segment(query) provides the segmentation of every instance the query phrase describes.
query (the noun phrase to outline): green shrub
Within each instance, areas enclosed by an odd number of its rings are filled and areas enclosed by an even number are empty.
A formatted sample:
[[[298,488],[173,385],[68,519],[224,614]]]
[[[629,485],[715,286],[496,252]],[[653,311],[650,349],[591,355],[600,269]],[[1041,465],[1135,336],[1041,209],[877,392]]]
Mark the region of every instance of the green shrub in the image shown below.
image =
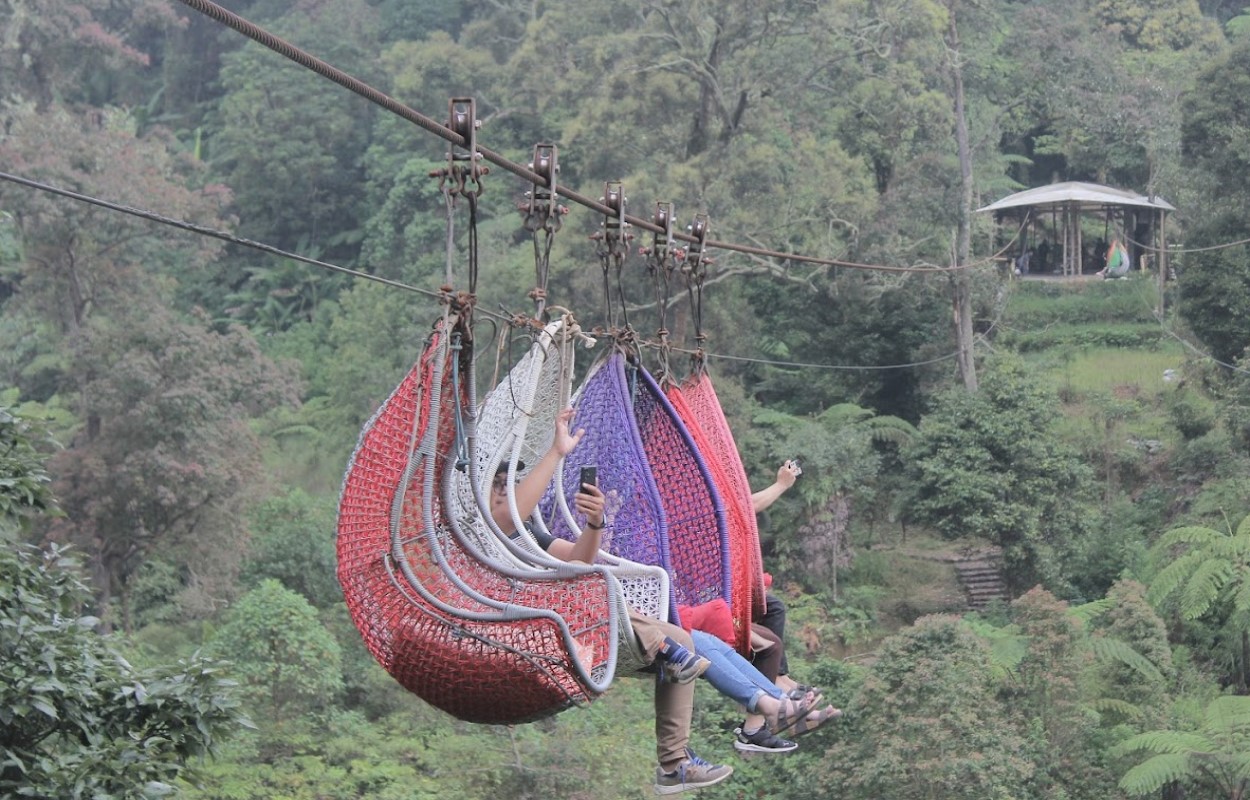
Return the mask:
[[[1018,325],[1000,337],[999,341],[1022,352],[1037,352],[1059,347],[1102,347],[1151,349],[1160,346],[1167,334],[1155,323],[1110,322],[1106,323],[1075,323],[1049,327],[1031,328]]]
[[[1173,393],[1169,398],[1167,409],[1169,417],[1186,441],[1198,439],[1211,431],[1217,423],[1216,413],[1212,404],[1191,391],[1183,390]]]

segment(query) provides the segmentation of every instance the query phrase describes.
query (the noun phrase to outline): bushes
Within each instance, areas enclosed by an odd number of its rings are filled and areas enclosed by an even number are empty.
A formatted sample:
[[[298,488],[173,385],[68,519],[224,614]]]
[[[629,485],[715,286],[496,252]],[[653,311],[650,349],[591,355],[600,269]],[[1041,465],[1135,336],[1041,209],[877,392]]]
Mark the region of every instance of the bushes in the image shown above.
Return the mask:
[[[1022,352],[1036,352],[1056,348],[1085,347],[1103,347],[1153,349],[1161,345],[1166,338],[1166,334],[1157,323],[1123,323],[1075,323],[1052,327],[1030,328],[1014,323],[1018,327],[1001,335],[998,341]]]
[[[246,723],[228,686],[213,662],[194,657],[173,666],[140,671],[123,659],[111,640],[93,630],[98,621],[79,612],[90,593],[76,575],[77,565],[56,548],[43,553],[28,547],[0,549],[0,754],[0,796],[137,799],[170,794],[173,781],[185,772],[189,759],[211,750],[224,732]]]

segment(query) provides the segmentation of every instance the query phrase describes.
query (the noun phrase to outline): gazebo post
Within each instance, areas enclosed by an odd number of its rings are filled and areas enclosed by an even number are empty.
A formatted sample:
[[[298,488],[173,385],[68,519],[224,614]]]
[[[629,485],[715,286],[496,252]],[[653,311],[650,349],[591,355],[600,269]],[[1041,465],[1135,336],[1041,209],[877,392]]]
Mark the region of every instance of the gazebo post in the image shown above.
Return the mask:
[[[1165,312],[1165,300],[1166,278],[1168,266],[1166,235],[1165,229],[1166,221],[1166,210],[1161,208],[1158,211],[1158,219],[1159,223],[1156,230],[1156,245],[1158,256],[1156,260],[1158,294],[1157,305],[1157,314],[1161,320]]]
[[[1074,277],[1082,275],[1084,265],[1083,262],[1084,253],[1083,248],[1083,233],[1081,223],[1081,213],[1079,205],[1073,201],[1072,210],[1072,214],[1074,231],[1075,249],[1076,256],[1073,265],[1073,275]]]

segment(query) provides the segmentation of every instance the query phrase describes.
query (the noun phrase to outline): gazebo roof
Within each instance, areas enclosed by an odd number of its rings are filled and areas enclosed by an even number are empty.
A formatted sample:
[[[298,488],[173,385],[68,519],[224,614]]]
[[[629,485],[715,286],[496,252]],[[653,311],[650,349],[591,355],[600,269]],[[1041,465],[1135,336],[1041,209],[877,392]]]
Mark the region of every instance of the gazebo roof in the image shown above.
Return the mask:
[[[1146,207],[1174,211],[1174,207],[1158,197],[1149,197],[1133,192],[1092,183],[1074,182],[1063,182],[1018,192],[977,210],[983,212],[1001,211],[1013,208],[1078,205],[1079,210],[1099,210],[1114,206]]]

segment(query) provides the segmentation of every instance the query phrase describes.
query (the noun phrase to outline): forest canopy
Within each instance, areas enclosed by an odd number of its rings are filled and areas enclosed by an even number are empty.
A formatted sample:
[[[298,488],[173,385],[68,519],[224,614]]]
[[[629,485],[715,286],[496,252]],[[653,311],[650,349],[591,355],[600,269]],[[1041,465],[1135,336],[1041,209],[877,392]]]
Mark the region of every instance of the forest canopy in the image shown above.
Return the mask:
[[[529,165],[537,143],[556,147],[565,212],[545,228],[520,214],[536,187],[492,163],[476,198],[450,206],[439,177],[452,143],[181,3],[164,0],[41,0],[0,5],[0,496],[1,582],[49,615],[27,621],[0,591],[1,703],[0,786],[34,797],[642,797],[652,777],[648,684],[626,679],[588,709],[520,727],[467,726],[406,693],[366,652],[335,580],[335,513],[344,471],[362,428],[415,362],[440,310],[440,287],[467,290],[475,268],[480,393],[525,350],[509,320],[530,315],[535,299],[573,311],[586,330],[628,320],[645,366],[687,375],[687,355],[701,350],[753,489],[769,487],[785,459],[799,459],[804,477],[758,517],[762,558],[791,614],[786,645],[796,670],[848,713],[785,761],[743,762],[718,794],[853,797],[1243,797],[1250,683],[1250,380],[1250,10],[1236,0],[1003,0],[777,1],[233,0],[226,9],[441,125],[453,98],[473,98],[478,144],[516,165]],[[1115,234],[1134,249],[1133,270],[1122,280],[1019,270],[1019,255],[1061,245],[1054,215],[1019,221],[974,211],[1011,193],[1062,181],[1092,182],[1167,200],[1166,259],[1121,216],[1094,213],[1074,222],[1092,260]],[[628,214],[644,220],[670,202],[681,234],[705,214],[713,242],[700,291],[647,274],[651,231],[635,229],[618,278],[602,254],[605,215],[568,197],[602,198],[619,181]],[[700,683],[694,738],[701,752],[725,761],[738,712]],[[982,604],[968,589],[970,564],[994,573],[993,596]],[[45,641],[61,670],[41,685],[30,648]],[[99,780],[75,784],[74,763]],[[37,623],[38,642],[15,634]]]

